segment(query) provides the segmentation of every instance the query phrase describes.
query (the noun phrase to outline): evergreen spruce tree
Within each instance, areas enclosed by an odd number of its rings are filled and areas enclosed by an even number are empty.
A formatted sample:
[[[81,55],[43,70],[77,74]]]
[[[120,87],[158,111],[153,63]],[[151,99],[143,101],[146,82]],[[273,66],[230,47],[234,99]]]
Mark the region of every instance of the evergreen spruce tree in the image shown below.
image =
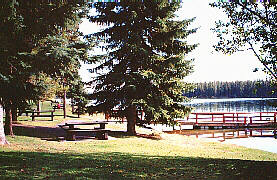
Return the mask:
[[[73,68],[77,68],[78,62],[84,55],[87,47],[80,41],[73,38],[77,28],[73,26],[78,24],[81,17],[87,12],[83,5],[85,2],[75,0],[69,1],[58,0],[56,1],[43,0],[39,1],[32,0],[28,1],[22,0],[7,0],[0,3],[0,58],[1,62],[0,71],[0,103],[4,108],[6,113],[5,130],[6,134],[13,135],[12,128],[12,112],[16,113],[17,108],[21,105],[26,103],[30,100],[35,101],[39,99],[45,89],[41,84],[34,84],[31,77],[44,73],[53,78],[60,77],[65,75],[71,77],[74,71]],[[69,32],[73,39],[65,38]]]
[[[92,35],[99,40],[104,40],[103,47],[107,53],[95,57],[98,61],[99,65],[95,69],[98,75],[94,82],[96,85],[93,97],[96,101],[96,105],[90,108],[90,112],[104,112],[109,113],[113,116],[125,117],[127,120],[127,132],[131,135],[136,134],[135,126],[137,118],[137,110],[143,110],[145,114],[143,123],[153,123],[174,124],[174,118],[183,117],[190,110],[181,104],[186,100],[182,93],[192,89],[191,84],[185,83],[182,79],[192,72],[191,61],[185,56],[197,46],[187,44],[186,40],[187,36],[195,32],[196,29],[189,30],[188,26],[194,19],[177,21],[175,13],[180,7],[180,3],[168,3],[168,1],[154,1],[150,0],[140,1],[123,1],[119,3],[98,3],[94,4],[97,11],[98,15],[91,17],[91,21],[108,26],[102,31]],[[114,107],[120,111],[113,111]]]

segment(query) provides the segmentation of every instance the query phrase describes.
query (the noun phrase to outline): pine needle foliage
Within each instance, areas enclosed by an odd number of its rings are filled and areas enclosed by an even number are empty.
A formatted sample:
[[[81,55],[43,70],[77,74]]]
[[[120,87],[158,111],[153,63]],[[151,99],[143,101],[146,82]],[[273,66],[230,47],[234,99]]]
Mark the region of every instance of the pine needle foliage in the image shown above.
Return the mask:
[[[183,117],[190,110],[181,104],[186,100],[182,92],[191,90],[192,86],[182,80],[192,71],[191,59],[187,59],[186,55],[198,46],[196,44],[190,45],[186,42],[186,37],[195,32],[197,29],[188,29],[189,24],[195,19],[180,20],[176,20],[175,12],[180,8],[180,3],[168,3],[168,1],[154,1],[146,0],[144,1],[122,1],[119,3],[95,3],[94,5],[98,14],[90,18],[90,20],[106,27],[103,30],[92,35],[99,41],[102,41],[102,48],[106,52],[102,55],[94,56],[99,65],[95,69],[98,74],[94,81],[96,85],[93,97],[97,101],[96,106],[91,107],[90,111],[111,112],[114,108],[118,108],[120,113],[112,114],[115,116],[128,117],[128,111],[130,107],[134,107],[138,110],[143,110],[145,114],[144,123],[153,123],[174,124],[173,118]]]

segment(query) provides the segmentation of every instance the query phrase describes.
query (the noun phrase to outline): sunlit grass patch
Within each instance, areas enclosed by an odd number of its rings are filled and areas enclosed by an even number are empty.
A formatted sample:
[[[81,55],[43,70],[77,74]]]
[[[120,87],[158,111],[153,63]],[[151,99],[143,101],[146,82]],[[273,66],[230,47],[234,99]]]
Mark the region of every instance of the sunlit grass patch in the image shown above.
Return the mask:
[[[47,138],[29,137],[26,135],[12,137],[8,136],[7,138],[11,145],[9,146],[0,146],[0,179],[126,179],[221,179],[273,179],[277,177],[277,154],[216,142],[210,142],[203,140],[176,134],[167,134],[149,129],[137,127],[138,136],[129,136],[125,133],[127,125],[124,123],[110,123],[105,127],[113,131],[109,135],[109,140],[102,140],[86,139],[78,141],[66,141],[53,138]],[[98,114],[93,116],[81,116],[81,119],[68,117],[64,120],[62,116],[58,116],[53,122],[49,121],[18,121],[25,125],[55,127],[58,124],[68,120],[90,121],[96,119],[100,119],[104,118],[104,114]],[[152,137],[161,137],[159,138],[150,138]]]

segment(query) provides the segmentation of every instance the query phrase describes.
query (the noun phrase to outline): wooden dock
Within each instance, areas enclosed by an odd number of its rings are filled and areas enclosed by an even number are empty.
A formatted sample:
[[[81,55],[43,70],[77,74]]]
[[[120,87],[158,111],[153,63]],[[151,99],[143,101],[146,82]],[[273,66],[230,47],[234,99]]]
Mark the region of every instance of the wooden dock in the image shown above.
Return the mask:
[[[267,127],[272,127],[276,125],[276,118],[277,112],[253,112],[249,113],[241,112],[218,112],[212,113],[206,112],[203,112],[199,113],[192,113],[185,119],[179,119],[175,120],[180,124],[180,129],[182,129],[182,126],[189,126],[187,125],[193,126],[193,129],[202,128],[207,128],[211,129],[220,128],[234,128]]]
[[[180,130],[171,131],[167,131],[167,133],[174,134],[180,134],[193,137],[200,138],[208,138],[219,139],[219,141],[224,141],[227,139],[247,138],[252,137],[272,137],[276,139],[277,139],[277,132],[276,128],[250,128],[248,129],[231,129],[211,130],[188,130],[184,131]]]

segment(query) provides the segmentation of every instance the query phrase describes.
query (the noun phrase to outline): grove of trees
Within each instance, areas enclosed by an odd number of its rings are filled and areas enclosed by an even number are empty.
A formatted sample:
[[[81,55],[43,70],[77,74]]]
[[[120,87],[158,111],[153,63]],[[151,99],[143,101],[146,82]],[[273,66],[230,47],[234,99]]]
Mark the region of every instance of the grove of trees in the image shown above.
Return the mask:
[[[6,115],[4,132],[8,135],[13,135],[12,126],[12,118],[16,117],[17,109],[25,108],[31,101],[36,102],[43,98],[47,88],[47,83],[40,83],[45,82],[45,78],[49,78],[59,83],[67,84],[75,79],[78,74],[78,67],[80,64],[80,60],[86,60],[88,45],[79,39],[78,25],[81,19],[87,12],[85,2],[81,2],[76,0],[68,1],[59,0],[55,1],[44,0],[38,1],[12,0],[9,0],[0,2],[0,59],[1,63],[0,70],[0,103],[5,110]],[[44,78],[40,75],[44,74]],[[0,142],[5,144],[5,141]]]
[[[270,81],[236,81],[232,82],[211,82],[195,83],[195,87],[194,91],[186,93],[183,94],[188,97],[207,98],[250,98],[261,97],[266,98],[273,97],[277,96],[273,93],[275,89],[272,85]]]
[[[1,61],[0,74],[0,103],[6,111],[5,128],[5,134],[13,135],[12,126],[13,117],[19,109],[25,109],[30,102],[37,102],[45,99],[53,94],[55,90],[62,89],[65,95],[68,88],[72,89],[68,96],[81,100],[83,96],[82,90],[83,86],[78,75],[80,61],[88,61],[99,64],[94,70],[99,73],[97,78],[91,81],[96,84],[95,91],[91,98],[97,101],[96,106],[90,107],[90,112],[111,112],[115,108],[119,108],[121,113],[116,116],[126,117],[128,121],[127,130],[130,134],[135,134],[136,113],[138,109],[144,109],[146,122],[152,122],[169,124],[174,123],[173,118],[182,117],[189,110],[179,103],[185,100],[182,92],[189,90],[193,87],[181,80],[192,71],[191,60],[186,58],[187,54],[197,46],[186,42],[187,37],[197,29],[188,29],[189,24],[194,20],[175,20],[175,13],[180,7],[180,3],[170,3],[166,1],[122,1],[118,3],[87,3],[83,1],[51,1],[47,0],[37,1],[13,0],[0,2],[0,25],[1,29],[0,36],[0,57]],[[91,21],[107,26],[104,30],[86,37],[88,41],[82,41],[78,26],[82,17],[88,16],[89,8],[95,8],[98,14],[90,17]],[[103,55],[97,55],[90,59],[88,53],[93,44],[103,45],[102,47],[107,53]],[[4,132],[1,126],[1,144],[6,143]]]
[[[174,118],[182,118],[190,110],[181,104],[187,99],[184,95],[203,97],[240,97],[265,96],[266,92],[272,91],[268,83],[264,81],[259,82],[261,89],[257,88],[256,82],[210,83],[199,83],[194,93],[189,93],[195,86],[182,80],[193,71],[192,61],[187,55],[196,48],[197,44],[188,44],[186,40],[188,36],[197,31],[188,27],[195,19],[178,20],[175,13],[180,7],[180,2],[156,1],[151,0],[137,1],[122,0],[118,2],[87,3],[86,1],[72,0],[68,1],[60,0],[53,1],[49,0],[6,0],[0,2],[0,105],[4,108],[6,113],[5,128],[2,127],[3,117],[0,110],[0,144],[7,143],[3,132],[9,135],[13,135],[12,122],[16,117],[17,109],[25,109],[30,102],[37,102],[45,99],[53,93],[53,89],[59,89],[65,101],[66,93],[71,86],[69,96],[84,102],[83,85],[80,80],[78,72],[80,61],[95,63],[97,67],[92,71],[97,72],[97,77],[89,83],[96,85],[90,99],[97,102],[88,109],[90,113],[97,112],[104,112],[116,117],[125,117],[128,123],[127,128],[128,133],[132,135],[136,134],[135,126],[137,118],[137,110],[143,110],[145,114],[145,123],[154,122],[152,123],[174,124]],[[276,3],[265,1],[259,3],[234,1],[230,3],[218,1],[210,5],[214,7],[221,9],[229,16],[226,20],[217,22],[214,30],[219,39],[216,50],[228,54],[243,50],[250,50],[264,66],[264,71],[271,75],[273,82],[276,82],[277,32],[277,10]],[[105,27],[99,32],[85,36],[86,40],[81,40],[82,35],[79,31],[79,25],[82,17],[88,17],[90,21],[101,25]],[[96,45],[104,50],[102,54],[89,55],[92,47]],[[96,8],[96,15],[91,15],[88,11],[92,8]]]

